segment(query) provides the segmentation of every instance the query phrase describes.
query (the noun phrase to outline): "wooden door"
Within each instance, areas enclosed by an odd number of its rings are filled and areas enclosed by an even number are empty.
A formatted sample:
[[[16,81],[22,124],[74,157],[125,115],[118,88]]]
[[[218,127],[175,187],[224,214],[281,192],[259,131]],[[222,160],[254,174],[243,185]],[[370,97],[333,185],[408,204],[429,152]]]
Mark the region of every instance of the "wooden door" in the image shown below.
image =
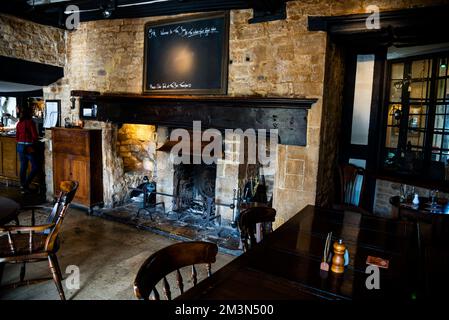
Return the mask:
[[[89,172],[88,161],[85,157],[81,157],[58,153],[54,153],[54,185],[55,195],[59,194],[60,189],[59,188],[61,181],[69,180],[78,181],[79,186],[73,202],[85,205],[89,205],[90,200],[89,195]]]
[[[75,202],[86,205],[90,205],[90,190],[89,160],[84,157],[73,157],[70,164],[71,168],[71,175],[70,179],[73,180],[80,182],[78,188],[75,198],[74,197]]]
[[[59,194],[60,189],[59,188],[61,181],[70,180],[71,165],[70,164],[71,161],[69,156],[65,154],[55,153],[53,153],[53,166],[54,190],[55,195]]]

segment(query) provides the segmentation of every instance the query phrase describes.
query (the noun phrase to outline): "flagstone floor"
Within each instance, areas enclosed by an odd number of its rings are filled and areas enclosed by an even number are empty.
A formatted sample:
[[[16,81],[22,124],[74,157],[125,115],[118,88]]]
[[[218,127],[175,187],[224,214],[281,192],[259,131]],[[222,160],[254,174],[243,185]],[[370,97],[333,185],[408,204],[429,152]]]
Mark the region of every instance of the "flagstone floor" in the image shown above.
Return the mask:
[[[66,280],[72,266],[79,268],[80,274],[79,289],[68,288],[64,279],[64,290],[68,299],[82,300],[97,299],[135,299],[133,293],[133,281],[140,266],[147,257],[158,250],[178,241],[153,232],[130,225],[106,219],[96,216],[88,216],[85,212],[72,207],[69,211],[63,225],[60,238],[61,244],[58,256],[62,271]],[[55,285],[51,280],[38,284],[0,291],[0,299],[59,299]],[[26,279],[38,278],[51,276],[46,262],[27,264]],[[2,285],[17,281],[19,276],[20,265],[6,265],[3,276]],[[212,267],[212,271],[217,270],[236,258],[220,251],[217,257],[217,261]],[[200,277],[206,277],[206,269],[198,267]],[[182,270],[184,279],[189,279],[190,269]],[[25,214],[20,217],[22,225],[30,219]],[[169,278],[172,288],[176,288],[174,276]],[[0,195],[6,194],[0,188]],[[187,290],[192,283],[187,283]]]

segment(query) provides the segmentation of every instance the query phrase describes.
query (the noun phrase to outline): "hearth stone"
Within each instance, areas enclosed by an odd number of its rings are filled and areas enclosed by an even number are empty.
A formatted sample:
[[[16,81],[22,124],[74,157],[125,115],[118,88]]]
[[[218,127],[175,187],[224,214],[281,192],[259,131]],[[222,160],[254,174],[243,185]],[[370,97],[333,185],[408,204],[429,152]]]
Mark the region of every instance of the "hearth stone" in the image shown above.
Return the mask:
[[[164,213],[157,208],[152,215],[153,219],[147,214],[141,213],[137,219],[137,212],[141,205],[137,197],[134,201],[125,205],[114,208],[96,210],[94,214],[101,217],[134,226],[137,228],[151,231],[174,239],[186,241],[209,241],[217,244],[222,252],[234,255],[240,255],[242,252],[240,246],[240,235],[237,229],[226,226],[222,226],[212,225],[206,226],[201,216],[186,212],[180,215],[174,212]]]

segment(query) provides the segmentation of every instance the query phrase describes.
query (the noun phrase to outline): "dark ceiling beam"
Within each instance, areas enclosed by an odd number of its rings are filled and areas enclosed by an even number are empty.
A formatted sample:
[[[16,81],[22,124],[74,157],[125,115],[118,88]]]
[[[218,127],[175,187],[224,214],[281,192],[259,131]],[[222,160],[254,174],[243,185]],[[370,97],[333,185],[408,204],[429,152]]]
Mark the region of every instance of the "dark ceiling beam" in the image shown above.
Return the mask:
[[[249,8],[247,2],[243,0],[232,0],[224,1],[220,0],[204,1],[188,1],[186,0],[181,2],[177,1],[162,3],[156,3],[148,5],[125,7],[120,7],[114,10],[110,19],[135,18],[158,16],[179,14],[183,13],[206,12],[236,9],[245,9]],[[81,21],[85,21],[100,20],[104,19],[101,11],[94,12],[89,12],[81,13]]]
[[[39,86],[47,86],[55,82],[64,76],[64,69],[61,67],[23,60],[15,58],[0,56],[0,79],[1,81],[25,84]]]
[[[206,12],[227,10],[248,9],[254,8],[254,16],[250,23],[260,22],[286,18],[285,2],[290,0],[175,0],[168,2],[155,3],[146,5],[123,7],[120,5],[142,2],[146,0],[116,0],[116,8],[109,19],[134,18],[170,15],[185,13]],[[64,28],[66,15],[62,14],[68,5],[77,5],[81,10],[101,8],[104,3],[112,0],[76,0],[65,2],[59,2],[36,6],[33,8],[29,6],[25,0],[13,0],[0,3],[0,12],[16,15],[25,19],[43,24]],[[105,19],[101,10],[89,12],[81,12],[80,17],[81,22],[88,21]]]
[[[358,14],[342,16],[308,16],[308,27],[309,31],[326,31],[334,41],[354,45],[366,47],[391,46],[402,46],[421,45],[445,42],[449,41],[449,34],[442,31],[447,29],[447,21],[449,21],[449,6],[434,6],[384,12],[380,12],[380,29],[368,29],[366,25],[367,20],[371,14]]]
[[[287,19],[286,4],[287,0],[250,0],[248,1],[253,10],[253,18],[249,20],[249,23],[255,23]]]

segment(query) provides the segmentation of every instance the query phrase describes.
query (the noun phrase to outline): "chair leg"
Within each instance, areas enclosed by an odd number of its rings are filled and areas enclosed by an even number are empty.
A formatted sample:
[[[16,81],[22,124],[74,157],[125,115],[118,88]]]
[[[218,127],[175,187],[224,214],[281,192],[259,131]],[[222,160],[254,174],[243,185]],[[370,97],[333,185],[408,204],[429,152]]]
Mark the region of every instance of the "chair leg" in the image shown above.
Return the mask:
[[[65,300],[65,297],[62,284],[62,276],[56,255],[51,253],[48,257],[49,265],[55,283],[60,296],[61,300]]]
[[[25,277],[26,269],[26,262],[23,262],[23,263],[21,267],[20,274],[20,282],[23,282]]]

